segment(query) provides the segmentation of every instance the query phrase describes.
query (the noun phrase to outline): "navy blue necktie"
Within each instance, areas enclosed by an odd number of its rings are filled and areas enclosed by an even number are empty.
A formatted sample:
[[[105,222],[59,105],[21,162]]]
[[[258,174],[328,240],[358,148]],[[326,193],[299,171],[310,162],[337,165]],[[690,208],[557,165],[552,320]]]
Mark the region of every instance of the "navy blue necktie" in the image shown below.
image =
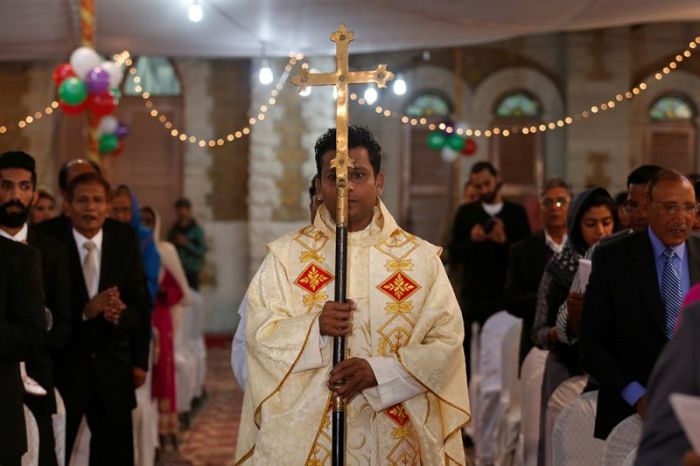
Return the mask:
[[[669,248],[664,251],[665,261],[662,276],[661,290],[666,312],[666,334],[669,339],[672,338],[680,312],[683,297],[682,293],[680,275],[673,265],[673,259],[677,256],[673,249]]]

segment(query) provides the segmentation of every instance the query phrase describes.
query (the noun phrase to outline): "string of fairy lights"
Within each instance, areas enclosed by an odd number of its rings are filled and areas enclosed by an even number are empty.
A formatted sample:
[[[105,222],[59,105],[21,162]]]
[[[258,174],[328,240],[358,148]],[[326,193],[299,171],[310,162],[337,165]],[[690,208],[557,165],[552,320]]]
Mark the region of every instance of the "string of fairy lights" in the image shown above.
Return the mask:
[[[622,93],[617,94],[606,101],[595,104],[588,108],[556,120],[546,121],[537,125],[527,126],[472,128],[465,128],[445,123],[434,123],[423,117],[413,117],[375,104],[374,99],[370,101],[354,92],[350,94],[350,100],[362,106],[371,108],[379,115],[397,120],[406,125],[426,128],[431,131],[440,130],[450,134],[455,133],[461,136],[478,138],[482,137],[489,138],[495,136],[507,137],[513,134],[533,135],[563,128],[572,124],[609,111],[638,96],[679,68],[680,64],[694,56],[695,49],[700,45],[700,35],[689,42],[686,49],[676,55],[647,82],[643,81]],[[285,85],[294,66],[305,58],[302,53],[292,53],[277,82],[270,92],[265,102],[259,106],[257,115],[250,115],[246,126],[230,130],[219,136],[208,138],[196,136],[176,127],[154,103],[149,92],[143,89],[142,79],[139,75],[128,50],[114,55],[114,60],[117,65],[124,66],[132,77],[135,92],[141,97],[151,117],[158,120],[164,129],[174,138],[203,148],[208,147],[212,148],[242,139],[250,134],[254,125],[264,121],[269,110],[278,103],[278,97]],[[12,128],[22,130],[54,114],[60,107],[58,100],[53,100],[44,109],[28,114],[13,124],[7,123],[0,126],[0,136],[7,134]]]

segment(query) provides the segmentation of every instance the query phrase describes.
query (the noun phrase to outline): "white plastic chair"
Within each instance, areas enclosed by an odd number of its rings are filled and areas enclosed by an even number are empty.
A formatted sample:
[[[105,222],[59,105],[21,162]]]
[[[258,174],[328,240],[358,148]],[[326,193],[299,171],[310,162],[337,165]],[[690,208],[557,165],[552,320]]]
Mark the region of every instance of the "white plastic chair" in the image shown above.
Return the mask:
[[[21,462],[22,466],[37,466],[39,459],[39,432],[37,423],[31,411],[25,406],[23,406],[24,410],[26,435],[27,441],[27,450],[21,458]]]
[[[159,415],[157,401],[152,398],[151,388],[154,350],[152,341],[150,347],[149,359],[148,363],[149,369],[147,373],[146,380],[144,384],[136,390],[136,395],[137,405],[132,412],[135,466],[153,466],[155,462],[155,451],[159,444]]]
[[[191,341],[192,311],[191,306],[176,305],[172,307],[172,312],[179,315],[178,322],[178,326],[175,332],[174,341],[177,407],[178,413],[189,412],[191,408],[191,403],[195,395],[197,379],[197,365]]]
[[[622,466],[631,454],[635,454],[641,440],[642,430],[642,421],[639,415],[635,414],[628,417],[615,426],[606,440],[601,466]]]
[[[522,398],[522,452],[523,457],[522,462],[524,466],[537,466],[537,454],[540,435],[540,426],[541,396],[543,376],[544,372],[546,359],[548,355],[548,351],[533,347],[524,360],[521,372],[522,387],[523,391]]]
[[[501,355],[504,336],[513,326],[517,325],[522,321],[504,311],[500,311],[489,318],[482,328],[479,344],[479,358],[478,367],[479,387],[475,398],[476,404],[474,420],[476,466],[493,464],[495,459],[495,430],[501,417],[500,408],[500,394],[502,383],[502,364]]]
[[[52,415],[52,421],[55,444],[55,450],[58,466],[65,466],[66,416],[66,411],[64,402],[58,390],[59,389],[54,389],[56,404],[56,413]]]
[[[73,447],[69,463],[69,466],[89,466],[90,444],[91,432],[86,419],[83,415]]]
[[[635,447],[627,456],[622,464],[622,466],[634,466],[635,463],[637,458],[638,452],[638,447]]]
[[[502,387],[500,397],[500,409],[501,417],[495,431],[495,443],[496,449],[495,466],[513,466],[515,458],[521,427],[522,386],[518,377],[520,337],[522,326],[521,320],[507,330],[503,338],[501,352],[501,367]]]
[[[576,376],[566,380],[558,386],[551,396],[547,403],[547,410],[545,424],[545,466],[552,466],[552,432],[557,418],[564,408],[568,406],[576,400],[582,392],[587,382],[587,376]]]
[[[604,441],[594,438],[594,430],[598,391],[593,391],[581,395],[560,413],[555,423],[552,436],[553,449],[552,456],[554,466],[595,466],[601,463],[604,446]]]
[[[202,295],[196,291],[191,290],[191,296],[192,302],[191,309],[192,313],[191,338],[192,351],[196,362],[196,372],[194,396],[199,398],[203,394],[206,377],[206,372],[207,364],[206,360],[207,354],[204,336],[206,320],[206,303]]]

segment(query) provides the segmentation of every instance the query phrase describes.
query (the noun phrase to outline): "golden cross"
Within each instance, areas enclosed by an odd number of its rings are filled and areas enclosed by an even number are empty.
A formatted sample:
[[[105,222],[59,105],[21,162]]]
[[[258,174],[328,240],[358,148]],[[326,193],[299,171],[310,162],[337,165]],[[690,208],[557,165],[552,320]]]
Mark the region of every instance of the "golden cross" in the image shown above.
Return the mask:
[[[347,226],[347,182],[348,168],[352,167],[353,163],[348,154],[348,84],[375,83],[380,89],[386,87],[386,82],[393,79],[394,75],[386,69],[386,64],[378,65],[376,69],[371,71],[349,71],[348,62],[348,45],[354,38],[354,33],[341,24],[336,32],[329,37],[336,45],[336,71],[327,73],[313,73],[309,71],[307,63],[303,65],[299,74],[290,80],[301,91],[308,86],[335,86],[337,90],[336,109],[336,156],[332,161],[332,166],[336,172],[337,200],[336,225],[340,227]]]

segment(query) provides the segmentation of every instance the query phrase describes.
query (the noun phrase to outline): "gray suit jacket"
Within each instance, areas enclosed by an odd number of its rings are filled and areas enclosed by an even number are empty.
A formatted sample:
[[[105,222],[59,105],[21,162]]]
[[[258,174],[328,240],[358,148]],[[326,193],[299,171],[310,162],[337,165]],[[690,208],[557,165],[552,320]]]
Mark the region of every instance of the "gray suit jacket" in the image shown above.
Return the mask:
[[[676,392],[700,397],[700,303],[696,303],[684,310],[678,331],[662,352],[651,375],[648,387],[649,403],[648,416],[644,423],[642,441],[639,448],[636,466],[662,466],[679,465],[685,452],[692,448],[670,405],[669,396]]]

